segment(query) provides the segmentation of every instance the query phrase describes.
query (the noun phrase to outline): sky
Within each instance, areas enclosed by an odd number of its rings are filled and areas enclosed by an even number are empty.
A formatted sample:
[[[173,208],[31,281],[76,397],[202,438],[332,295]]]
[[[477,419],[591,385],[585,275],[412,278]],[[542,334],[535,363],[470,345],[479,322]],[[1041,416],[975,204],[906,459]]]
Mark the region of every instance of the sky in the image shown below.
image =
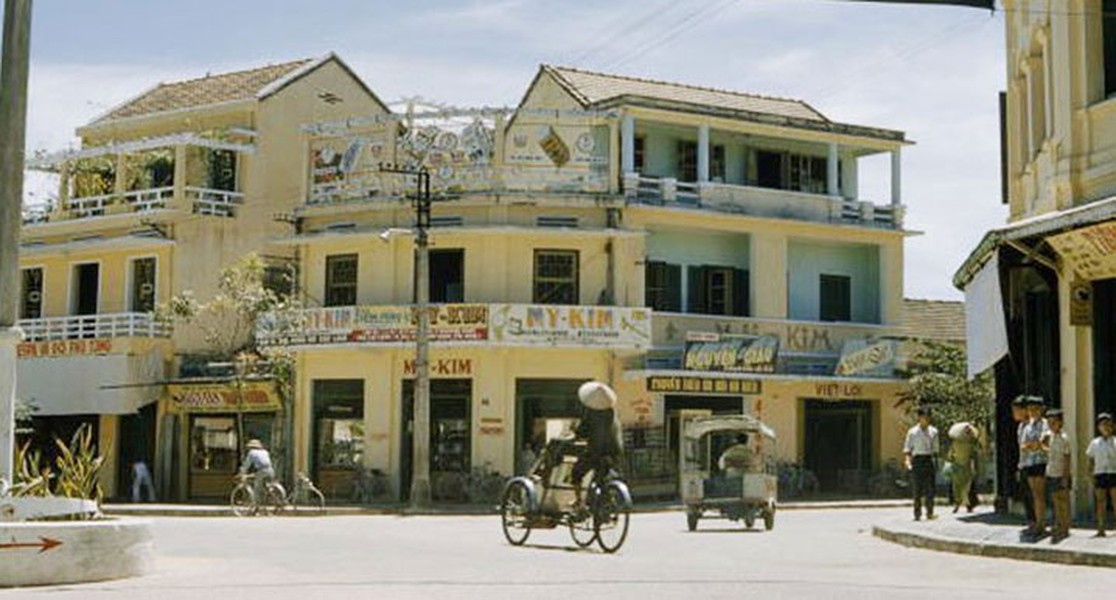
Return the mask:
[[[386,102],[414,96],[459,106],[515,106],[542,63],[804,100],[834,121],[901,130],[916,144],[904,150],[902,183],[907,227],[905,294],[913,298],[960,299],[951,276],[987,229],[1004,223],[1008,213],[1000,201],[997,95],[1005,80],[1003,13],[969,8],[879,4],[833,0],[488,0],[383,2],[378,0],[194,0],[177,2],[142,0],[37,0],[33,9],[27,150],[55,151],[78,146],[73,129],[155,84],[335,52]],[[891,200],[888,157],[861,160],[860,197],[881,204]],[[44,194],[32,179],[31,193]]]

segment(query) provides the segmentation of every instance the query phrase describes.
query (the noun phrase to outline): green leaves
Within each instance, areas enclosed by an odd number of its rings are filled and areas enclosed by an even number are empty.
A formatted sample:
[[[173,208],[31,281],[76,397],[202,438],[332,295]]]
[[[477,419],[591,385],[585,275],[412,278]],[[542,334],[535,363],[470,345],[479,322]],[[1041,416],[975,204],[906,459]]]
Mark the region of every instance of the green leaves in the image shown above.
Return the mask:
[[[910,385],[909,389],[902,393],[900,401],[905,406],[913,421],[913,411],[920,405],[931,406],[936,423],[943,425],[967,420],[983,430],[990,425],[993,413],[994,383],[990,373],[984,373],[969,381],[966,374],[966,355],[964,347],[954,344],[926,341],[907,372],[902,374],[908,378]]]
[[[101,501],[103,493],[98,479],[105,459],[97,453],[93,443],[93,431],[89,425],[81,425],[67,444],[55,436],[54,441],[58,454],[55,460],[55,472],[48,463],[44,465],[40,450],[32,450],[30,441],[17,448],[15,460],[16,470],[12,492],[13,496],[27,496],[42,497],[57,496]]]

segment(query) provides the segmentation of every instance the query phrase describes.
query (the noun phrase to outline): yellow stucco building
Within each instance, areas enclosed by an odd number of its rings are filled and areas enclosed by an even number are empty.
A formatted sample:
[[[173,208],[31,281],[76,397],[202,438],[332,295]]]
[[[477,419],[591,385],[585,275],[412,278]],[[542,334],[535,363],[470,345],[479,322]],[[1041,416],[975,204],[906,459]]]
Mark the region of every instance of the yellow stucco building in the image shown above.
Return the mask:
[[[689,415],[755,412],[778,431],[777,456],[816,472],[822,491],[862,493],[871,472],[900,454],[904,412],[895,403],[905,383],[895,375],[912,335],[902,297],[904,239],[900,152],[908,142],[901,132],[834,122],[803,102],[543,65],[514,110],[432,108],[411,103],[391,111],[334,56],[157,86],[80,129],[83,149],[48,161],[64,181],[58,204],[50,212],[24,215],[21,325],[30,338],[21,348],[19,390],[59,432],[80,422],[97,423],[102,449],[115,462],[107,483],[127,483],[133,458],[153,460],[162,493],[176,499],[226,495],[242,446],[250,436],[293,448],[293,469],[306,471],[336,500],[359,496],[373,469],[387,486],[384,499],[403,495],[410,478],[414,341],[413,179],[380,170],[384,162],[429,170],[435,202],[431,224],[431,473],[436,500],[470,500],[470,472],[514,473],[540,444],[580,416],[574,391],[587,378],[608,381],[620,392],[627,473],[638,496],[674,494],[679,423]],[[290,323],[263,322],[257,341],[292,353],[296,375],[290,415],[266,381],[232,394],[227,378],[204,378],[207,347],[195,327],[170,327],[152,319],[151,307],[189,289],[202,299],[214,294],[217,272],[252,251],[295,276],[293,291],[303,307]],[[891,158],[891,198],[881,204],[861,199],[858,158],[882,153]]]
[[[966,292],[971,373],[995,367],[998,385],[998,446],[1002,505],[1010,495],[1018,449],[1008,403],[1019,393],[1038,394],[1065,410],[1067,430],[1080,450],[1075,457],[1078,481],[1091,481],[1083,452],[1087,441],[1095,436],[1094,416],[1116,409],[1116,354],[1112,353],[1116,336],[1116,224],[1116,99],[1116,3],[1111,0],[1067,0],[1055,3],[1033,0],[1005,0],[1008,86],[1003,101],[1005,202],[1010,208],[1009,224],[989,232],[956,274],[954,283]],[[1090,485],[1077,485],[1078,509],[1089,508]]]

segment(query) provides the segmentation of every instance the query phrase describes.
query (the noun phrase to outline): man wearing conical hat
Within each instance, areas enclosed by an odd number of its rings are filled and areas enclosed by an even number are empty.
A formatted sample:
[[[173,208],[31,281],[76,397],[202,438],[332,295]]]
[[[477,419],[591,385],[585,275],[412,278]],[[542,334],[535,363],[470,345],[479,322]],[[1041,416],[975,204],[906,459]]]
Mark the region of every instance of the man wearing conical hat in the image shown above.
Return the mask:
[[[606,384],[595,381],[588,381],[579,387],[578,394],[584,413],[574,433],[578,439],[583,439],[587,442],[585,454],[579,458],[573,469],[573,478],[576,496],[579,504],[581,500],[581,482],[590,471],[600,474],[607,473],[620,458],[623,446],[622,427],[615,409],[617,398],[616,393]]]
[[[275,472],[272,465],[270,454],[259,439],[250,439],[246,445],[247,452],[240,469],[242,475],[250,473],[254,473],[253,490],[257,502],[263,504],[266,500],[266,485],[275,479]]]

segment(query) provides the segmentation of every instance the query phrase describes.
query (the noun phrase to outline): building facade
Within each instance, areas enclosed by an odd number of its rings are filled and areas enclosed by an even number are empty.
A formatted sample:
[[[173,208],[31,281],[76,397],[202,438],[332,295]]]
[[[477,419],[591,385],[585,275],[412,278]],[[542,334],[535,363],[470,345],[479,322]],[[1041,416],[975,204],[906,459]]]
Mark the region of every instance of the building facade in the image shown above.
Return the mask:
[[[430,171],[434,200],[430,234],[432,320],[430,469],[435,500],[469,500],[469,472],[514,473],[544,443],[580,416],[574,390],[586,379],[606,380],[618,390],[626,433],[624,469],[638,496],[675,494],[680,420],[698,414],[752,412],[778,431],[777,456],[815,471],[823,491],[862,491],[869,473],[900,454],[903,413],[895,404],[904,384],[894,372],[902,329],[903,239],[899,173],[903,133],[833,122],[802,102],[543,65],[514,111],[424,109],[420,107],[307,127],[305,204],[296,209],[296,232],[274,243],[294,253],[300,269],[299,294],[306,307],[291,325],[262,328],[260,340],[295,353],[297,367],[296,466],[322,482],[326,493],[345,498],[366,468],[386,476],[393,496],[406,498],[411,462],[414,274],[412,180],[378,169],[385,161]],[[893,198],[882,204],[858,197],[858,157],[890,152]]]
[[[1001,506],[1006,506],[1018,452],[1009,403],[1019,393],[1039,394],[1065,410],[1068,431],[1081,449],[1094,434],[1094,415],[1116,409],[1113,342],[1116,337],[1116,257],[1112,243],[1116,229],[1116,107],[1116,2],[1109,0],[1069,0],[1058,4],[1026,0],[1005,0],[1008,88],[1002,101],[1004,140],[1004,202],[1010,206],[1009,224],[989,232],[958,271],[953,283],[966,291],[971,373],[994,367],[997,376],[998,438]],[[1082,452],[1074,457],[1079,481],[1088,481],[1086,462]],[[1078,486],[1078,507],[1088,506],[1088,486]]]
[[[101,481],[109,497],[122,495],[131,478],[131,463],[139,458],[151,464],[164,499],[227,494],[226,471],[239,457],[238,420],[229,402],[189,378],[205,374],[206,357],[213,352],[195,326],[175,329],[154,317],[155,306],[190,289],[200,300],[214,296],[219,272],[251,252],[262,252],[266,241],[288,232],[290,226],[275,217],[300,205],[303,181],[299,127],[303,123],[387,110],[336,56],[317,58],[159,85],[119,105],[78,130],[82,149],[41,159],[35,167],[56,172],[61,183],[56,203],[25,211],[21,234],[19,326],[27,338],[19,347],[17,395],[35,408],[33,440],[50,454],[53,435],[66,440],[83,423],[94,428],[99,448],[107,460]],[[269,438],[282,409],[271,387],[254,383],[247,395],[254,412],[242,419],[243,431]],[[291,265],[290,256],[274,253],[267,258],[277,267]],[[213,447],[199,453],[193,448],[195,439],[212,440]],[[175,395],[168,396],[167,382],[180,382]]]

